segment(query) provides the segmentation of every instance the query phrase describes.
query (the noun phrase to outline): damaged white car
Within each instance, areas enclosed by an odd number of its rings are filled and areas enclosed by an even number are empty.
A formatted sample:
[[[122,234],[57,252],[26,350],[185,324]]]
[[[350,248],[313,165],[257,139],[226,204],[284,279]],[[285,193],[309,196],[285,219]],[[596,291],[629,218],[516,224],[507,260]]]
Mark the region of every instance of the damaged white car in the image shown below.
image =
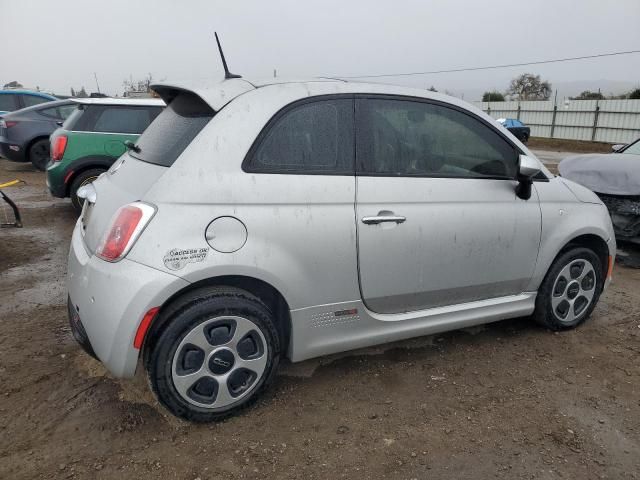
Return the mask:
[[[566,158],[560,163],[558,168],[561,176],[580,184],[595,192],[607,207],[610,213],[617,239],[629,241],[640,244],[640,138],[628,145],[613,145],[613,153],[607,154],[586,154]]]

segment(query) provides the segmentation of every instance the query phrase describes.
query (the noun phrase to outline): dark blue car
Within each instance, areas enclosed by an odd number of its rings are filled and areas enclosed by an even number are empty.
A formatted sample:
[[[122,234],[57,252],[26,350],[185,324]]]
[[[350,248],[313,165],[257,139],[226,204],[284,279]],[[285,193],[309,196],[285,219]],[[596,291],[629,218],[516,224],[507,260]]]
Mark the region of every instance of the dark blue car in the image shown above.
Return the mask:
[[[516,119],[506,119],[502,118],[497,120],[500,123],[512,133],[519,140],[523,143],[527,143],[530,136],[530,128],[518,120]]]
[[[12,89],[0,90],[0,115],[9,112],[47,102],[57,100],[57,98],[51,95],[41,92],[28,90]]]

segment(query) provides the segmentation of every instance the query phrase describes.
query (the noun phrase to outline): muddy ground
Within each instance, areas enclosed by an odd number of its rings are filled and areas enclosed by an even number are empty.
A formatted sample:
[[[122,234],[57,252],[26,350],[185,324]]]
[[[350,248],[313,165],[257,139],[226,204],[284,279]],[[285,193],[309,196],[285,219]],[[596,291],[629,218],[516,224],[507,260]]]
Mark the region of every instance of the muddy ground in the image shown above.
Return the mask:
[[[267,395],[243,415],[212,426],[187,424],[167,415],[149,392],[142,371],[134,381],[117,381],[75,344],[66,321],[64,277],[68,244],[75,218],[68,201],[52,200],[47,194],[42,173],[0,159],[0,182],[19,176],[28,184],[8,190],[23,208],[24,229],[0,229],[0,479],[68,478],[259,479],[381,479],[522,479],[640,479],[640,269],[617,266],[613,283],[602,299],[591,320],[577,330],[554,335],[523,318],[292,365],[284,365]]]

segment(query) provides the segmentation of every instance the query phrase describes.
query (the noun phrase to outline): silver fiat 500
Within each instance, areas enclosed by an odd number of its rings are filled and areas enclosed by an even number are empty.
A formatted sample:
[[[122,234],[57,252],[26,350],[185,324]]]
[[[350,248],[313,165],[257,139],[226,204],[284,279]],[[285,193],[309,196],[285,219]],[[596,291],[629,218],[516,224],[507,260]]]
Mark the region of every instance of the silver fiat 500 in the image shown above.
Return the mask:
[[[79,193],[87,200],[73,234],[68,268],[69,314],[75,338],[117,377],[132,377],[141,360],[159,401],[174,414],[196,422],[221,419],[252,403],[268,384],[283,356],[295,362],[327,354],[520,316],[529,316],[552,331],[575,327],[588,318],[610,278],[616,246],[608,212],[594,193],[576,184],[552,175],[523,144],[488,116],[465,102],[425,90],[328,80],[260,83],[234,78],[203,89],[168,83],[154,86],[168,106],[111,169]]]

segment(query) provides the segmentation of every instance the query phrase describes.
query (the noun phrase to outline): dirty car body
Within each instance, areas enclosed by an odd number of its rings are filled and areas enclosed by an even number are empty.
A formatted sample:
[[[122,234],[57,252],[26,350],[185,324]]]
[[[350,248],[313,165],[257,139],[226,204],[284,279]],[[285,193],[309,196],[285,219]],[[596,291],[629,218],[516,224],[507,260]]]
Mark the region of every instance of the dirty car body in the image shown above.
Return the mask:
[[[622,147],[609,154],[593,154],[573,156],[565,159],[560,163],[558,168],[560,173],[563,177],[585,186],[596,193],[607,207],[611,215],[616,236],[620,239],[640,244],[640,138],[636,141]]]
[[[606,208],[592,192],[565,179],[554,178],[524,145],[481,111],[457,99],[424,90],[327,80],[258,83],[234,78],[205,88],[166,83],[153,87],[169,105],[137,141],[138,151],[129,150],[102,176],[79,193],[87,200],[74,231],[68,265],[69,310],[75,337],[118,377],[132,377],[143,351],[144,363],[160,401],[175,414],[196,421],[214,420],[244,405],[266,384],[280,356],[297,361],[327,354],[530,314],[536,311],[538,292],[558,258],[572,249],[592,249],[589,263],[575,256],[563,271],[571,298],[557,308],[572,327],[585,318],[605,285],[616,246]],[[580,271],[571,279],[567,269],[573,264]]]

